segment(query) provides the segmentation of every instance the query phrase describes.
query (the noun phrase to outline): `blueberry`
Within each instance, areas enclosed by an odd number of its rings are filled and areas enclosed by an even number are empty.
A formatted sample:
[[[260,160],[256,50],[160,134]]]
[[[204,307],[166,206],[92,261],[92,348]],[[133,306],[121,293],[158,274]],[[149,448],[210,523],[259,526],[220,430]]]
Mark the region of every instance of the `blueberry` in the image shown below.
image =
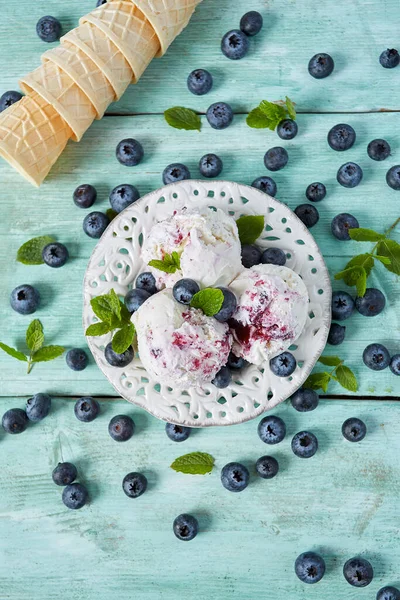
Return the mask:
[[[337,323],[331,323],[331,324],[327,340],[327,343],[334,346],[339,345],[344,341],[345,337],[346,327],[341,325]]]
[[[288,154],[286,150],[282,147],[273,147],[266,152],[264,156],[264,163],[267,169],[271,171],[277,171],[283,168],[287,164],[288,160]]]
[[[348,560],[345,564],[343,568],[343,574],[348,583],[353,586],[358,587],[364,587],[370,584],[373,578],[373,570],[372,566],[369,561],[360,557],[356,557]]]
[[[334,150],[339,151],[343,151],[347,150],[352,147],[356,139],[356,134],[354,128],[347,124],[338,124],[331,128],[328,134],[327,138],[329,146]]]
[[[286,434],[286,426],[284,422],[280,417],[274,416],[266,416],[259,422],[258,427],[258,434],[260,438],[264,443],[273,445],[281,442],[284,438]]]
[[[280,266],[284,266],[286,262],[286,255],[281,249],[277,248],[270,248],[265,249],[261,256],[261,264],[272,264]]]
[[[329,54],[323,53],[318,53],[311,58],[308,64],[308,71],[313,77],[317,79],[321,79],[326,77],[330,75],[334,69],[334,62],[332,58]]]
[[[338,183],[344,187],[349,188],[353,188],[357,186],[361,181],[363,176],[363,172],[360,166],[353,162],[348,162],[340,166],[338,170],[337,175],[337,179]]]
[[[138,288],[129,291],[126,295],[124,301],[126,307],[131,314],[137,311],[143,304],[147,299],[151,297],[150,293],[144,289]]]
[[[108,1],[106,0],[97,0],[96,7],[98,7],[106,3]]]
[[[22,94],[17,91],[12,90],[4,92],[0,98],[0,112],[4,111],[7,108],[17,102],[22,98]]]
[[[129,347],[124,353],[120,354],[116,353],[112,348],[112,343],[110,342],[105,349],[105,359],[111,366],[119,368],[123,368],[127,366],[127,365],[131,363],[134,357],[134,351],[132,347]]]
[[[368,156],[372,159],[376,161],[381,161],[386,159],[391,153],[391,149],[389,144],[386,140],[382,139],[375,139],[369,143],[367,149]]]
[[[134,186],[129,184],[121,184],[113,189],[110,194],[109,199],[111,207],[118,213],[122,212],[126,208],[138,200],[140,196],[138,189]]]
[[[305,552],[298,556],[295,562],[295,572],[297,576],[303,583],[312,584],[316,583],[321,580],[325,572],[325,563],[323,558],[315,552]]]
[[[257,35],[260,31],[263,25],[263,20],[262,16],[259,12],[255,11],[250,11],[243,15],[240,21],[240,30],[247,35],[251,37]]]
[[[26,414],[29,420],[33,422],[38,422],[48,416],[51,406],[51,397],[47,394],[43,393],[36,394],[27,400],[26,409]]]
[[[395,190],[400,190],[400,165],[395,165],[389,169],[386,175],[386,181],[389,187],[390,187]]]
[[[331,223],[331,230],[333,235],[339,240],[343,241],[347,241],[351,239],[348,230],[354,228],[358,228],[359,224],[358,220],[352,215],[348,213],[340,213],[334,217]]]
[[[142,160],[144,155],[144,151],[142,145],[136,140],[132,138],[128,138],[121,141],[117,146],[116,151],[116,155],[117,159],[122,165],[130,167],[138,165]]]
[[[217,373],[214,378],[211,382],[214,386],[220,389],[227,388],[230,383],[232,378],[231,373],[228,367],[227,366],[223,366]]]
[[[310,458],[317,452],[318,448],[318,441],[315,435],[307,431],[303,431],[298,433],[294,436],[292,440],[291,445],[292,450],[295,455],[301,458]]]
[[[100,406],[96,399],[89,397],[82,397],[76,401],[74,408],[74,413],[77,419],[83,422],[90,422],[94,420],[98,415],[100,411]]]
[[[390,586],[385,586],[378,591],[376,596],[376,600],[400,600],[400,590],[394,587]]]
[[[221,159],[216,155],[211,153],[205,155],[200,159],[199,164],[199,169],[202,176],[209,178],[213,178],[219,176],[223,168],[223,164]]]
[[[88,214],[85,218],[83,222],[83,230],[89,237],[94,238],[100,238],[109,224],[110,221],[107,215],[99,211],[95,211]]]
[[[221,42],[221,49],[224,55],[228,58],[232,60],[237,60],[243,58],[247,54],[249,47],[249,41],[247,35],[240,30],[231,30],[224,35]]]
[[[213,104],[208,108],[206,113],[206,117],[211,127],[218,130],[224,129],[228,127],[232,122],[233,118],[233,111],[230,105],[226,103],[222,102],[218,102]]]
[[[175,442],[181,442],[185,441],[189,436],[192,430],[188,427],[170,423],[166,423],[165,430],[167,435],[169,439]]]
[[[393,68],[399,65],[400,59],[399,52],[395,49],[385,49],[381,54],[379,58],[380,65],[386,68]]]
[[[242,245],[241,250],[241,255],[242,265],[246,268],[251,268],[252,266],[260,264],[261,260],[261,252],[259,248],[253,245]]]
[[[314,202],[318,202],[324,199],[326,195],[326,189],[325,185],[319,182],[316,182],[309,185],[306,190],[306,196],[308,200]]]
[[[37,34],[42,41],[49,43],[57,41],[60,37],[62,28],[61,24],[57,18],[50,16],[44,16],[37,22],[36,29]]]
[[[390,355],[386,347],[381,344],[377,343],[373,343],[366,347],[363,353],[363,361],[366,366],[371,369],[375,371],[379,371],[384,369],[388,367],[390,363]]]
[[[290,140],[297,136],[298,130],[298,125],[294,120],[290,119],[284,119],[278,124],[277,129],[277,133],[280,138],[284,140]]]
[[[236,462],[232,462],[227,464],[222,468],[221,473],[221,480],[222,484],[228,491],[235,492],[240,492],[244,490],[248,485],[249,481],[249,472],[247,468],[243,465]]]
[[[292,395],[291,399],[291,403],[294,408],[299,412],[308,412],[316,409],[318,405],[319,401],[319,397],[316,391],[311,389],[304,388],[300,388]]]
[[[96,200],[97,196],[97,191],[92,185],[88,184],[82,184],[75,189],[73,196],[73,200],[76,206],[83,208],[89,208],[93,205]]]
[[[59,268],[63,266],[69,258],[69,254],[66,246],[60,243],[56,242],[52,242],[45,246],[42,252],[42,256],[44,263],[53,268]]]
[[[335,291],[332,295],[332,318],[336,320],[341,321],[348,319],[353,313],[355,304],[353,298],[347,292],[339,291]]]
[[[171,183],[175,183],[179,181],[190,179],[191,177],[189,170],[186,166],[180,163],[172,163],[165,168],[162,175],[162,179],[164,184],[166,185]]]
[[[141,289],[147,292],[152,295],[156,293],[157,291],[155,278],[152,273],[148,272],[143,272],[139,274],[136,280],[135,285],[137,289]]]
[[[367,431],[366,426],[364,422],[357,418],[349,418],[343,423],[342,428],[342,434],[347,441],[354,442],[358,442],[362,440],[365,436]]]
[[[218,313],[215,314],[214,317],[216,319],[220,322],[227,322],[232,316],[236,309],[237,305],[237,300],[235,294],[226,287],[218,287],[222,292],[224,297],[222,306]]]
[[[130,498],[136,498],[142,495],[146,491],[147,487],[147,478],[143,474],[135,472],[131,472],[125,476],[122,483],[122,487],[125,494]]]
[[[267,194],[273,197],[277,194],[277,186],[274,180],[270,177],[266,176],[262,176],[254,180],[251,186],[262,191]]]
[[[173,286],[173,295],[176,301],[182,304],[189,305],[194,295],[200,291],[200,287],[195,280],[186,278],[180,280]]]
[[[270,360],[270,369],[276,376],[281,377],[287,377],[291,375],[296,368],[297,364],[295,357],[290,352],[286,351],[275,357]]]
[[[390,369],[394,375],[400,376],[400,354],[396,354],[392,357],[389,365]]]
[[[378,289],[374,288],[367,288],[364,297],[357,297],[355,301],[355,306],[359,313],[364,316],[371,317],[375,316],[381,313],[385,307],[386,301],[385,297],[382,292]]]
[[[71,370],[76,371],[83,371],[87,367],[88,363],[88,358],[87,354],[83,349],[77,348],[73,348],[68,351],[66,355],[66,361],[67,365]]]
[[[187,86],[189,91],[196,95],[203,95],[208,93],[212,89],[213,81],[212,75],[208,71],[204,69],[196,69],[189,74],[187,81]]]
[[[231,352],[230,353],[228,359],[227,365],[230,369],[234,370],[238,370],[242,369],[249,364],[244,358],[240,357],[238,357]]]
[[[26,315],[31,314],[35,312],[39,306],[40,302],[40,295],[37,289],[30,285],[26,284],[17,287],[13,290],[10,296],[10,304],[13,310],[21,314]]]
[[[259,476],[264,479],[268,479],[272,478],[276,476],[279,470],[279,464],[277,460],[273,457],[269,456],[262,456],[257,460],[256,465],[256,470]]]
[[[16,434],[22,433],[26,429],[28,422],[28,418],[26,412],[19,408],[9,409],[9,410],[5,412],[2,418],[2,425],[4,429],[7,433]]]
[[[109,433],[112,439],[118,442],[124,442],[128,440],[133,436],[135,429],[135,423],[132,418],[126,415],[117,415],[111,419],[108,428]]]
[[[191,515],[187,514],[181,514],[174,519],[173,526],[173,531],[175,535],[179,540],[184,541],[189,541],[195,538],[198,532],[198,522],[196,518]]]
[[[57,467],[53,470],[52,474],[52,478],[54,483],[59,486],[65,486],[70,484],[76,479],[77,475],[77,470],[74,464],[67,462],[62,463],[58,463]]]
[[[295,208],[294,212],[307,228],[313,227],[319,220],[319,213],[316,207],[312,205],[308,204],[301,204]]]
[[[86,503],[88,499],[88,492],[85,486],[79,483],[72,483],[64,488],[62,496],[62,500],[66,507],[70,509],[76,510],[82,508]]]

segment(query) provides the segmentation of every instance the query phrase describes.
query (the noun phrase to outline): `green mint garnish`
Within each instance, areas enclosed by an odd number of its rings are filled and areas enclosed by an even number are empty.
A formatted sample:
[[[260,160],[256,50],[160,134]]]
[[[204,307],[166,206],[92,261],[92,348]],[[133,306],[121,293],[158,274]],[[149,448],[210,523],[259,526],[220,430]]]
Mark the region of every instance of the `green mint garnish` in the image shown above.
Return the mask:
[[[187,474],[200,475],[204,475],[210,473],[214,465],[214,459],[209,453],[193,452],[177,458],[170,466],[173,470]]]
[[[104,322],[111,324],[115,320],[119,321],[121,317],[121,303],[113,288],[108,294],[95,297],[90,302],[92,309],[96,316]]]
[[[39,265],[44,263],[42,256],[42,252],[45,246],[52,242],[54,242],[54,238],[50,236],[41,236],[39,237],[33,238],[22,245],[19,249],[17,253],[17,261],[22,263],[26,265]]]
[[[121,354],[125,352],[133,344],[135,333],[135,328],[133,324],[129,323],[116,332],[112,340],[112,348],[117,354]]]
[[[211,317],[218,313],[221,310],[224,299],[223,292],[219,289],[215,288],[206,288],[201,290],[194,295],[191,301],[190,306],[193,308],[201,309],[205,315]]]
[[[264,219],[263,215],[257,216],[249,215],[240,217],[236,222],[238,229],[239,238],[242,245],[253,244],[259,237],[263,231],[265,226]]]
[[[258,107],[252,110],[247,117],[246,121],[248,126],[254,128],[268,128],[271,130],[275,130],[278,124],[283,120],[287,118],[296,119],[296,113],[293,102],[286,96],[285,102],[277,103],[270,102],[266,100],[261,101]]]
[[[296,114],[296,113],[293,102],[286,96],[285,99],[285,103],[289,118],[290,118],[293,120],[295,120],[297,115]]]
[[[348,231],[351,239],[357,241],[374,242],[379,241],[385,239],[385,235],[378,233],[373,230],[365,228],[350,228]]]
[[[165,253],[163,260],[151,260],[148,265],[166,273],[174,273],[181,268],[180,263],[180,255],[176,252],[172,252],[172,254]]]
[[[121,354],[127,350],[133,343],[135,335],[135,328],[131,321],[131,315],[123,302],[118,297],[114,289],[110,289],[110,293],[96,297],[91,300],[91,305],[95,315],[102,321],[90,325],[86,330],[85,335],[91,337],[102,336],[116,329],[120,330],[114,334],[112,341],[112,348],[116,353]]]
[[[355,376],[351,369],[343,364],[343,360],[336,356],[321,356],[317,361],[324,365],[334,367],[331,372],[320,372],[311,374],[304,383],[304,387],[307,388],[316,390],[321,389],[326,393],[330,380],[337,381],[341,386],[350,391],[355,392],[358,390],[358,384]]]
[[[201,120],[199,115],[192,110],[184,107],[176,106],[165,111],[164,114],[165,119],[170,126],[177,129],[192,130],[196,130],[200,131],[201,127]]]
[[[259,108],[255,108],[247,115],[246,122],[249,127],[254,128],[262,129],[269,128],[270,120]]]

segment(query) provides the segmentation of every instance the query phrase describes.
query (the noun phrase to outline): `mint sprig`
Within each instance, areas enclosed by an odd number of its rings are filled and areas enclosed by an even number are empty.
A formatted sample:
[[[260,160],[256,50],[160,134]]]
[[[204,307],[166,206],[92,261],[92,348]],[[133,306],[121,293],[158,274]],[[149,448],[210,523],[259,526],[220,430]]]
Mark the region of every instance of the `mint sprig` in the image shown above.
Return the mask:
[[[171,108],[164,111],[164,117],[167,123],[172,127],[177,129],[186,130],[201,130],[201,121],[200,117],[197,113],[190,109],[180,106],[176,106]]]
[[[114,334],[112,341],[112,347],[115,352],[119,354],[123,353],[133,344],[135,337],[135,328],[131,321],[131,316],[124,303],[118,297],[114,289],[110,289],[110,293],[93,298],[90,302],[93,311],[100,321],[89,326],[86,330],[85,335],[89,337],[102,336],[116,329],[120,330]]]
[[[325,371],[311,374],[304,383],[304,387],[307,388],[316,390],[321,389],[326,393],[328,388],[329,382],[333,380],[339,383],[343,387],[348,390],[354,392],[358,391],[358,385],[356,377],[350,368],[344,365],[344,361],[337,356],[321,356],[317,361],[324,365],[334,367],[331,372]]]
[[[264,229],[265,224],[264,220],[264,216],[261,215],[257,216],[251,215],[241,216],[238,220],[237,218],[236,224],[238,228],[238,233],[240,241],[242,245],[253,244],[260,236]]]
[[[180,261],[180,255],[176,252],[172,252],[172,254],[165,253],[165,254],[162,260],[155,259],[150,261],[148,265],[166,273],[174,273],[181,268]]]
[[[193,452],[182,456],[173,461],[170,467],[177,472],[181,472],[186,474],[199,475],[204,475],[210,473],[214,465],[214,458],[210,454],[201,452]]]
[[[223,304],[224,298],[223,292],[219,289],[215,288],[205,288],[194,294],[192,299],[190,305],[193,308],[201,309],[205,315],[211,317],[218,313],[221,309]]]
[[[36,237],[24,243],[19,249],[17,253],[17,261],[22,263],[26,265],[39,265],[44,263],[42,256],[43,249],[50,243],[54,242],[54,238],[50,236],[39,236],[41,237]]]
[[[252,110],[247,117],[246,120],[247,125],[252,128],[267,128],[273,131],[281,121],[287,118],[295,120],[296,118],[296,113],[293,102],[286,96],[285,101],[282,101],[275,103],[264,100],[260,102],[259,106]]]

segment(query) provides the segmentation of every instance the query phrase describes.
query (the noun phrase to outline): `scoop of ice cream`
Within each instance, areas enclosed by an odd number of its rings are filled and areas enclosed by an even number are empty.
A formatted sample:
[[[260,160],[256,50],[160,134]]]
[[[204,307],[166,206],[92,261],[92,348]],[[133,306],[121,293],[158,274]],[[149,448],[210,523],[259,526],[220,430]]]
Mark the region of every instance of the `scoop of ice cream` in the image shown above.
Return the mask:
[[[144,242],[142,249],[142,258],[147,265],[152,259],[163,260],[166,253],[179,252],[181,269],[173,273],[165,273],[152,267],[148,268],[156,278],[158,288],[171,287],[180,279],[186,277],[193,278],[202,286],[228,285],[243,269],[241,261],[241,248],[236,223],[234,219],[220,209],[214,210],[207,208],[191,211],[183,209],[168,219],[160,222],[153,226]]]
[[[234,355],[241,356],[251,363],[259,364],[284,351],[299,337],[305,325],[309,298],[305,284],[297,274],[287,267],[268,264],[261,264],[245,270],[230,284],[230,289],[236,294],[238,301],[238,306],[230,322],[234,339],[233,346]]]
[[[131,318],[136,328],[139,356],[143,365],[150,375],[169,385],[181,388],[197,387],[211,381],[219,370],[227,362],[232,343],[232,337],[227,324],[219,322],[212,317],[207,317],[201,310],[188,307],[175,301],[171,289],[164,289],[149,298]]]

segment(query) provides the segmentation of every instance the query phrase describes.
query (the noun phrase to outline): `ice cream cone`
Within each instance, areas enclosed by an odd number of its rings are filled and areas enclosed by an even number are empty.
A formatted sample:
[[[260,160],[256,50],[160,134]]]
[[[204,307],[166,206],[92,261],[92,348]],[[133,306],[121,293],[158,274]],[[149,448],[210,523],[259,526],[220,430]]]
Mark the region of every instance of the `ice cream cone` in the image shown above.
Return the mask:
[[[102,31],[117,47],[123,53],[133,72],[132,82],[136,83],[159,49],[159,39],[150,23],[136,5],[130,1],[117,0],[105,3],[81,19],[80,24],[90,23]]]
[[[32,184],[38,187],[42,182],[64,149],[73,132],[53,106],[49,104],[38,94],[34,92],[30,95],[24,97],[19,101],[0,114],[0,155]]]
[[[79,141],[85,132],[92,123],[96,116],[96,112],[92,104],[86,95],[80,88],[62,69],[52,62],[46,62],[38,68],[21,79],[19,83],[22,90],[28,94],[33,90],[42,96],[45,101],[52,105],[59,114],[68,124],[72,130],[74,140]]]

